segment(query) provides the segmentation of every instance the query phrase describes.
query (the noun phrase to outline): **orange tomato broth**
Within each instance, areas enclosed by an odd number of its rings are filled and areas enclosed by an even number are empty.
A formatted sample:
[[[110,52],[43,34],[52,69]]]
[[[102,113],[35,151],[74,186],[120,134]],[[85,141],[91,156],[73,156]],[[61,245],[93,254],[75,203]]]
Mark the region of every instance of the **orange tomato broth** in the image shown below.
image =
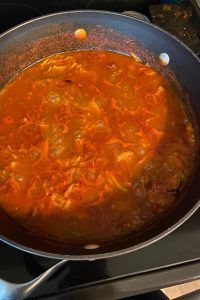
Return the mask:
[[[63,242],[97,241],[110,240],[143,230],[163,214],[178,201],[178,196],[191,171],[194,158],[195,140],[194,129],[179,95],[161,74],[131,57],[111,52],[90,50],[61,53],[46,58],[25,69],[0,91],[0,208],[18,223],[40,236]]]

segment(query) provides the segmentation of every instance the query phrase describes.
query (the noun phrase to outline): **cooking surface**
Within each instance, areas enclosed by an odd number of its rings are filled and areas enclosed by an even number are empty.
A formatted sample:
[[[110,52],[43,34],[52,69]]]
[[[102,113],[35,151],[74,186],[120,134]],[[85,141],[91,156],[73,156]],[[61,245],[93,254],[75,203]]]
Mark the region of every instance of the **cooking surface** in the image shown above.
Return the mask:
[[[153,5],[149,7],[150,13],[152,17],[152,21],[159,26],[169,31],[180,39],[190,47],[194,52],[199,53],[200,48],[198,35],[198,31],[195,25],[195,19],[193,14],[192,16],[192,9],[191,5],[185,5],[185,6],[174,4],[166,3],[168,4]]]
[[[200,210],[194,216],[172,234],[158,242],[134,253],[114,258],[99,261],[87,262],[70,262],[66,264],[66,268],[57,276],[56,275],[35,293],[34,299],[44,299],[58,299],[57,295],[62,289],[62,292],[71,290],[72,299],[80,299],[79,290],[86,299],[103,299],[102,295],[98,298],[98,291],[103,291],[106,299],[119,298],[129,296],[144,291],[144,281],[146,287],[150,290],[160,288],[169,284],[177,283],[183,280],[190,280],[199,276],[200,252]],[[150,16],[148,12],[148,7],[161,1],[90,1],[82,0],[75,4],[67,3],[73,1],[48,1],[48,6],[46,1],[28,1],[31,8],[27,6],[27,1],[23,1],[15,1],[15,6],[4,1],[0,1],[1,8],[0,11],[0,30],[2,31],[14,25],[32,17],[42,14],[60,10],[87,8],[121,11],[134,9]],[[26,254],[0,242],[0,277],[15,282],[24,282],[38,275],[48,267],[55,263],[55,261]],[[85,294],[79,285],[88,285]],[[92,286],[91,284],[101,281],[101,289],[99,289],[99,284]],[[66,299],[66,295],[63,295],[62,299]],[[95,292],[95,298],[91,295]],[[21,6],[24,2],[25,8]],[[94,290],[97,285],[98,290]]]

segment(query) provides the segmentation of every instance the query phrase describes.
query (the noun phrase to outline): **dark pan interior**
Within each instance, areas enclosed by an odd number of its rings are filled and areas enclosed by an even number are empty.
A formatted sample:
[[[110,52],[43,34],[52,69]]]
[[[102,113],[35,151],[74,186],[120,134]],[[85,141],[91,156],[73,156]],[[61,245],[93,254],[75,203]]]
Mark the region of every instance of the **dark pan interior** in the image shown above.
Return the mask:
[[[7,83],[14,75],[27,66],[41,58],[59,52],[81,49],[103,49],[120,52],[127,54],[133,52],[137,55],[145,62],[147,62],[164,74],[176,87],[183,94],[188,106],[197,129],[197,134],[199,138],[198,128],[200,128],[200,86],[199,82],[200,74],[200,63],[193,53],[178,41],[165,32],[150,24],[128,17],[112,13],[89,11],[75,12],[67,12],[46,16],[26,23],[11,30],[0,36],[0,87]],[[200,167],[198,157],[197,159],[194,173],[184,195],[171,212],[156,224],[141,234],[127,237],[116,241],[101,243],[99,248],[92,250],[88,250],[84,249],[83,245],[77,245],[62,244],[41,239],[25,230],[15,223],[0,211],[0,229],[1,239],[21,249],[32,252],[36,254],[54,257],[76,259],[88,259],[99,258],[122,254],[142,247],[160,238],[174,229],[190,216],[197,208],[200,204]],[[88,33],[88,38],[84,43],[76,41],[73,37],[74,31],[78,28],[85,28]],[[157,59],[159,54],[165,52],[170,56],[170,62],[168,67],[164,67],[158,64]]]

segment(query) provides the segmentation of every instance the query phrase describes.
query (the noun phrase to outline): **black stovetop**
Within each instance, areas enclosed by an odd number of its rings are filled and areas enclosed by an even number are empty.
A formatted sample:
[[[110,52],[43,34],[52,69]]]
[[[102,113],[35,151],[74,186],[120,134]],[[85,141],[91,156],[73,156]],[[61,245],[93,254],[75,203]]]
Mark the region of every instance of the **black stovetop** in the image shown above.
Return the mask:
[[[113,258],[95,261],[77,262],[69,262],[55,275],[35,292],[30,299],[96,299],[120,299],[141,293],[200,277],[200,209],[189,220],[173,233],[159,241],[145,248],[133,253]],[[135,10],[143,13],[156,22],[156,17],[150,14],[149,6],[157,4],[164,1],[114,0],[79,0],[75,1],[63,0],[51,0],[47,1],[31,0],[22,0],[4,1],[0,0],[0,32],[26,20],[43,14],[71,9],[80,9],[84,8],[101,9],[116,11]],[[12,282],[21,283],[32,279],[54,264],[55,260],[37,257],[23,252],[13,248],[3,243],[0,243],[0,277]],[[188,26],[192,26],[193,33],[196,39],[193,50],[197,52],[200,50],[198,35],[198,30],[195,26],[200,21],[191,17],[188,20]],[[170,25],[164,21],[163,26],[170,31]],[[174,17],[168,14],[167,19]],[[186,7],[190,10],[190,6],[186,3]],[[187,31],[187,24],[184,24]]]

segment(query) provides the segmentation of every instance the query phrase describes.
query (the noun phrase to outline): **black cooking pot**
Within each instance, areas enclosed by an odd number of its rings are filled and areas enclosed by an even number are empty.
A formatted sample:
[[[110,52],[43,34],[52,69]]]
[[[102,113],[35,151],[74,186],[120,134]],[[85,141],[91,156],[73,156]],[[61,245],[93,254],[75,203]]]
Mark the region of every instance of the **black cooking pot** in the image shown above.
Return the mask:
[[[159,70],[183,95],[190,112],[192,107],[193,112],[192,116],[199,136],[200,120],[200,62],[193,52],[174,37],[158,27],[143,21],[119,14],[97,11],[72,11],[70,12],[63,12],[41,17],[18,26],[8,31],[0,36],[0,86],[2,86],[18,72],[35,61],[52,54],[64,51],[82,49],[102,49],[120,52],[129,55],[132,51],[143,60]],[[156,224],[140,234],[132,235],[110,242],[103,242],[97,247],[84,247],[84,244],[64,244],[47,240],[37,237],[17,224],[1,211],[0,213],[0,239],[14,247],[39,255],[63,259],[78,260],[104,258],[127,253],[139,249],[152,243],[168,234],[178,227],[196,211],[200,205],[200,165],[197,157],[195,171],[182,198],[172,210]],[[74,31],[78,28],[85,28],[88,34],[87,40],[83,42],[78,41],[74,39]],[[168,66],[161,66],[158,62],[158,55],[164,52],[170,56],[170,62]]]

